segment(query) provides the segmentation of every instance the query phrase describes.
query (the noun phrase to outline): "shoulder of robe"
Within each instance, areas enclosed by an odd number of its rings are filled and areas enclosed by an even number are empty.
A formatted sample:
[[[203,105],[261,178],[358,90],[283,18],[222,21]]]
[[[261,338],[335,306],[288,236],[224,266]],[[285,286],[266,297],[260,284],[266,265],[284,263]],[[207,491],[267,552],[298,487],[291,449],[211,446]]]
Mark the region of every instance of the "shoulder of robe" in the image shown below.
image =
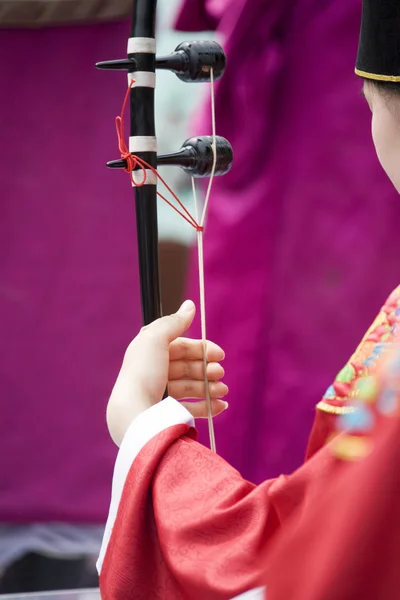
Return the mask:
[[[398,338],[400,323],[400,285],[392,293],[382,307],[378,315],[368,330],[354,353],[346,365],[337,375],[334,382],[327,390],[322,399],[316,406],[317,410],[335,415],[349,414],[355,410],[351,403],[356,394],[357,385],[361,380],[371,376],[376,372],[382,358],[394,341]]]

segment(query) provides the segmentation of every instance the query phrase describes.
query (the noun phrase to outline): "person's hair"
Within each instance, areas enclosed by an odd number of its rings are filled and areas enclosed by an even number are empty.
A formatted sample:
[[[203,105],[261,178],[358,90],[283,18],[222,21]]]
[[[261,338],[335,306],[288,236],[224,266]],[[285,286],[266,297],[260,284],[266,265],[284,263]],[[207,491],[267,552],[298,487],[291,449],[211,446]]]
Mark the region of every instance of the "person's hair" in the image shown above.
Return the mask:
[[[374,92],[376,92],[382,96],[391,112],[396,118],[396,119],[400,124],[400,82],[394,82],[378,81],[370,79],[365,79],[365,82],[371,87]]]
[[[395,95],[400,97],[400,82],[378,81],[372,80],[368,80],[370,84],[371,84],[379,91],[383,93],[391,96]]]

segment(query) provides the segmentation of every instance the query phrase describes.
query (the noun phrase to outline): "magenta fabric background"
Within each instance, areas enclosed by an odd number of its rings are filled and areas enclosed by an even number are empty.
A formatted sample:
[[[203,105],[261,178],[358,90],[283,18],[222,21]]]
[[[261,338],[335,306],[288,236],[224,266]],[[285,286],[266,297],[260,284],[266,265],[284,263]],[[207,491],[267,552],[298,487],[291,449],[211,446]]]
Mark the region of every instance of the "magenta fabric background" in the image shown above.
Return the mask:
[[[140,303],[137,276],[136,241],[133,197],[130,203],[130,182],[123,174],[106,170],[105,161],[118,157],[114,120],[120,110],[126,81],[124,75],[100,73],[93,67],[96,61],[125,55],[129,27],[122,23],[31,31],[0,31],[0,132],[0,185],[1,195],[0,214],[1,266],[0,295],[1,332],[0,341],[0,522],[40,521],[103,522],[107,515],[112,471],[116,450],[109,438],[105,421],[105,407],[126,346],[140,327]]]

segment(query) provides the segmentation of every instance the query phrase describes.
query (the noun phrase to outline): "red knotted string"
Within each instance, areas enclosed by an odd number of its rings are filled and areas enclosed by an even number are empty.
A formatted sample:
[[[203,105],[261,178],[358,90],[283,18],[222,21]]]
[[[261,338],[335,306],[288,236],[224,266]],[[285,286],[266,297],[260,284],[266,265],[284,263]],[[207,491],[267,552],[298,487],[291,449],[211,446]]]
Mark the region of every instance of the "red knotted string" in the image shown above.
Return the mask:
[[[150,169],[165,187],[183,211],[178,209],[175,205],[166,198],[161,193],[157,191],[157,195],[171,207],[197,231],[203,231],[203,227],[198,224],[196,220],[187,209],[154,167],[139,157],[129,152],[124,137],[124,117],[127,103],[131,88],[135,80],[132,79],[126,92],[121,111],[121,115],[116,117],[115,123],[118,140],[118,145],[122,159],[126,160],[127,166],[124,171],[129,172],[132,185],[136,187],[142,187],[146,182],[147,176],[146,169]],[[138,183],[133,180],[133,172],[137,167],[141,167],[143,174],[143,180]]]

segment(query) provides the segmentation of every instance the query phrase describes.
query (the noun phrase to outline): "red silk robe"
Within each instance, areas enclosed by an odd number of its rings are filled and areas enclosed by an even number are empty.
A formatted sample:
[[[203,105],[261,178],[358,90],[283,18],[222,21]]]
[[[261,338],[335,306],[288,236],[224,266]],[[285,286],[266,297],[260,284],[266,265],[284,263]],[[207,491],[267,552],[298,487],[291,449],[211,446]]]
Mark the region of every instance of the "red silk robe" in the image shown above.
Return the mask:
[[[395,331],[399,318],[400,294],[399,288],[389,299],[357,350],[319,405],[305,464],[290,476],[283,476],[256,486],[246,481],[222,459],[196,442],[196,433],[188,422],[166,426],[140,449],[122,482],[114,483],[113,496],[120,494],[104,544],[100,570],[100,585],[103,600],[157,599],[170,600],[227,600],[255,588],[264,587],[268,600],[313,600],[367,598],[394,599],[388,583],[383,596],[377,589],[378,581],[387,576],[388,554],[396,549],[399,561],[400,511],[389,512],[400,493],[400,451],[394,442],[399,439],[400,421],[372,411],[384,386],[371,385],[371,373],[378,373],[383,351],[395,338]],[[374,423],[368,437],[360,423],[352,426],[355,433],[343,433],[338,436],[337,420],[353,413],[349,400],[368,387],[369,424]],[[399,571],[391,566],[388,582],[400,583]],[[384,522],[389,515],[394,528],[383,536]],[[381,539],[388,542],[383,552],[378,544]],[[378,573],[372,568],[376,558],[379,565]],[[381,515],[375,503],[383,501]],[[164,408],[159,404],[155,409],[160,415]],[[136,437],[141,435],[143,427],[137,427]],[[367,521],[379,513],[381,518]],[[115,479],[120,468],[117,461]],[[350,462],[342,458],[358,459]]]

